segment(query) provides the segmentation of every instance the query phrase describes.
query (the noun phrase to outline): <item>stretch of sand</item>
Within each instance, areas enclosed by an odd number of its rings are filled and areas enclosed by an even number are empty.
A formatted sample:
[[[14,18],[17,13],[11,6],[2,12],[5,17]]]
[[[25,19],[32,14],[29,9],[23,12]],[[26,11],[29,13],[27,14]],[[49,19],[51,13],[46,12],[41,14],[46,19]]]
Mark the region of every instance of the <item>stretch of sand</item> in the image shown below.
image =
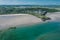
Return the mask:
[[[2,29],[12,27],[19,25],[23,25],[26,24],[26,25],[35,23],[42,22],[41,19],[31,15],[27,14],[10,14],[6,15],[0,15],[0,29]]]
[[[55,12],[53,13],[49,13],[45,16],[47,16],[51,18],[52,19],[48,21],[52,21],[59,22],[60,20],[60,12]]]
[[[0,15],[0,29],[2,29],[12,27],[19,25],[23,25],[26,24],[26,25],[30,24],[39,23],[43,22],[41,19],[36,17],[32,15],[26,14],[10,14],[6,15]],[[60,19],[60,12],[56,12],[54,13],[49,13],[46,15],[52,19],[50,20],[48,21],[58,21],[59,23]]]

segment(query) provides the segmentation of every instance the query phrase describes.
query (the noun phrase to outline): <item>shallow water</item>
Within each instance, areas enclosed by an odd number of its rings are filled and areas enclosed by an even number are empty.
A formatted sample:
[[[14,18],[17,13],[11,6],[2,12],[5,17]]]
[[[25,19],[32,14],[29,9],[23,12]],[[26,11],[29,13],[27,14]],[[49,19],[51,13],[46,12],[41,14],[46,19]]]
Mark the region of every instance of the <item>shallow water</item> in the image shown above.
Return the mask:
[[[30,25],[28,26],[27,24],[26,26],[17,27],[16,29],[11,29],[11,30],[8,30],[2,34],[2,33],[0,33],[0,40],[60,40],[60,34],[59,33],[60,33],[60,30],[59,29],[60,29],[60,22],[47,22],[47,23],[42,23],[41,25],[39,22],[38,24]],[[59,36],[57,34],[59,34]],[[46,37],[48,35],[48,37]],[[57,35],[56,37],[55,35]],[[55,34],[55,35],[52,34]],[[52,35],[50,36],[50,35]],[[55,37],[54,36],[55,36]],[[46,37],[46,38],[45,38]],[[56,38],[56,39],[55,39]]]

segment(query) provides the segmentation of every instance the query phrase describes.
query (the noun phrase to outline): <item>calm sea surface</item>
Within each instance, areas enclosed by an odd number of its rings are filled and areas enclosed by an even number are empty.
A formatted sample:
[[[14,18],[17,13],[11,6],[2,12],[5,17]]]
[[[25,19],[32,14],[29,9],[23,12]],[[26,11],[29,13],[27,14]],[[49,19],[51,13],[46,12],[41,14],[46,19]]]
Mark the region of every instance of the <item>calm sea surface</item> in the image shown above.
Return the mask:
[[[41,23],[43,24],[38,23],[38,24],[31,25],[27,26],[29,25],[17,27],[16,29],[12,29],[7,31],[2,34],[0,34],[0,40],[60,40],[60,22],[49,22],[45,23]]]

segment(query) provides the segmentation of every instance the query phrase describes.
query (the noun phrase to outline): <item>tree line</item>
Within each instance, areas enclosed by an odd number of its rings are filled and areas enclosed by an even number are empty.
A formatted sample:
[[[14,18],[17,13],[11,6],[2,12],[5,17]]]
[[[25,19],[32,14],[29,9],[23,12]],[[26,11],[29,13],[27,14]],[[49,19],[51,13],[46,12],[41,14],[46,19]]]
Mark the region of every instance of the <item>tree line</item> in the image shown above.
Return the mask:
[[[14,14],[18,13],[16,14],[21,13],[33,13],[37,12],[37,13],[42,10],[43,11],[53,12],[57,12],[60,11],[60,10],[53,9],[45,8],[21,8],[9,7],[0,7],[0,14]]]

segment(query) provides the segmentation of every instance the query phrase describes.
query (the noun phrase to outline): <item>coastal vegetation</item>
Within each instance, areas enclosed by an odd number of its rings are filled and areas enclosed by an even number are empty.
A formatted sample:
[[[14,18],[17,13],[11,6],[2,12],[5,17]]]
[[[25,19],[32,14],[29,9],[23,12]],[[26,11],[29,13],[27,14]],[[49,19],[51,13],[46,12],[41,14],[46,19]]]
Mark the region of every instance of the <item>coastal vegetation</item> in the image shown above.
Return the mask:
[[[30,14],[42,19],[44,21],[50,19],[50,18],[45,16],[41,16],[42,11],[53,12],[60,12],[60,10],[58,10],[54,8],[50,8],[37,6],[15,6],[11,5],[13,6],[0,6],[0,15],[5,14]]]
[[[32,6],[33,7],[29,6],[21,6],[23,7],[17,6],[12,6],[14,5],[10,6],[0,6],[0,14],[14,14],[25,13],[29,14],[30,12],[30,14],[35,13],[33,14],[37,13],[37,15],[40,11],[41,13],[41,10],[51,12],[59,12],[60,10],[59,10],[52,8],[41,7],[37,6],[38,7]]]

